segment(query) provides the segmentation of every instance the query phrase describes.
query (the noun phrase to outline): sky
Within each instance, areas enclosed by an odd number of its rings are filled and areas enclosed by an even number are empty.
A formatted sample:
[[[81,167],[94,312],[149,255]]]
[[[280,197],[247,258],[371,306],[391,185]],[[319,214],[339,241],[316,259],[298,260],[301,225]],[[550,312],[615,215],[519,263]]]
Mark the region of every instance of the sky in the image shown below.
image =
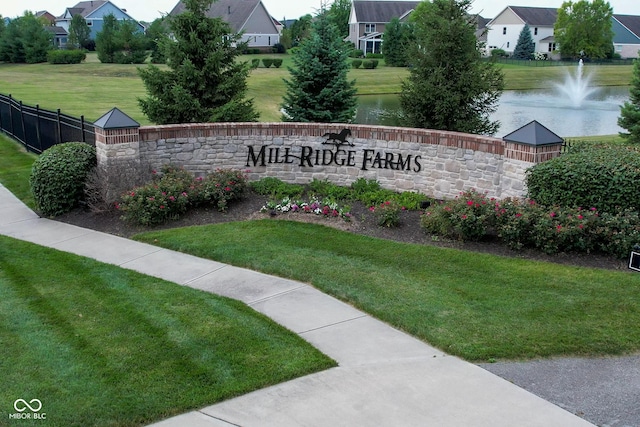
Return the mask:
[[[17,0],[0,0],[0,15],[7,17],[15,17],[23,14],[25,10],[37,11],[46,10],[56,16],[62,15],[66,8],[74,6],[79,0],[31,0],[27,1]],[[111,0],[115,5],[126,10],[135,20],[151,21],[170,11],[177,4],[178,0]],[[313,15],[320,8],[321,0],[262,0],[269,13],[277,19],[295,19],[308,13]],[[475,0],[472,5],[471,13],[479,13],[486,18],[493,18],[507,6],[560,7],[563,0],[517,0],[510,2],[491,0]],[[640,15],[640,2],[636,0],[608,0],[616,14]]]

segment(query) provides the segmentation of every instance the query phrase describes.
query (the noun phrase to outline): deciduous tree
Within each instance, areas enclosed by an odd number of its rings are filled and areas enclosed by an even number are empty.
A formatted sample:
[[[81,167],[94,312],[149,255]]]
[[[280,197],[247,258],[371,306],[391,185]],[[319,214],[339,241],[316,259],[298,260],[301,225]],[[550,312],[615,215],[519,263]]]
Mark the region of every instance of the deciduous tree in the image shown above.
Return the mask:
[[[618,120],[618,125],[628,131],[619,134],[624,138],[633,143],[640,144],[640,56],[634,61],[633,74],[631,84],[629,100],[622,105],[621,110],[621,115]]]
[[[347,80],[347,73],[349,68],[347,47],[335,26],[328,17],[326,10],[322,10],[313,23],[309,37],[303,40],[299,49],[293,56],[294,67],[289,67],[291,79],[285,81],[287,89],[282,105],[284,112],[283,120],[301,122],[334,122],[347,123],[353,120],[357,104],[355,82]]]
[[[329,16],[334,25],[336,26],[340,34],[343,39],[347,37],[349,33],[349,19],[351,8],[351,0],[334,0],[328,10]]]
[[[563,57],[568,58],[588,57],[593,58],[605,58],[611,51],[613,37],[612,24],[613,10],[608,2],[601,0],[594,0],[590,2],[586,0],[579,0],[575,2],[565,1],[559,10],[554,28],[555,38]]]
[[[468,13],[472,0],[434,0],[430,2],[421,2],[412,15],[416,40],[410,51],[412,67],[408,79],[403,82],[401,97],[402,114],[406,125],[415,127],[447,130],[481,134],[495,134],[500,124],[490,119],[490,114],[496,110],[498,101],[504,86],[502,72],[491,62],[483,61],[475,34],[476,26],[472,17]]]
[[[229,24],[220,18],[210,18],[205,14],[212,2],[211,0],[182,0],[186,8],[184,12],[169,18],[169,26],[175,41],[166,44],[167,63],[170,70],[162,70],[152,65],[145,69],[139,69],[139,73],[147,90],[149,97],[139,100],[142,111],[152,122],[160,124],[199,122],[220,122],[257,121],[258,115],[254,108],[253,100],[246,99],[247,86],[246,81],[250,68],[247,62],[237,61],[242,46],[239,34],[234,34]]]

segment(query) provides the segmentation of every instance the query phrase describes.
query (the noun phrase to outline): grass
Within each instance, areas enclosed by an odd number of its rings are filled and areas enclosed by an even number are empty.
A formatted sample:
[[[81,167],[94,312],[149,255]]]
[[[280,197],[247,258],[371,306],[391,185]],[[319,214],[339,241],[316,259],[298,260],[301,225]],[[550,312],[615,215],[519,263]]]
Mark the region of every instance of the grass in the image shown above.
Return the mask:
[[[260,388],[334,366],[333,362],[299,337],[239,302],[160,280],[92,260],[0,236],[0,340],[3,344],[0,372],[2,383],[0,398],[6,408],[18,398],[41,399],[47,426],[122,426],[143,425]]]
[[[599,355],[631,353],[640,350],[640,276],[631,273],[574,267],[418,245],[405,244],[356,235],[320,226],[293,222],[263,220],[204,226],[144,233],[135,239],[203,257],[309,283],[445,351],[472,361],[545,357],[567,355]]]
[[[10,191],[32,209],[36,208],[33,196],[30,189],[29,180],[32,165],[37,156],[31,153],[27,153],[25,149],[19,144],[0,133],[0,182]]]
[[[76,116],[84,115],[87,120],[94,121],[112,108],[118,107],[144,126],[150,123],[140,110],[137,99],[146,97],[145,88],[137,72],[138,65],[103,64],[98,61],[95,53],[90,53],[84,63],[68,65],[36,64],[12,64],[0,63],[0,93],[11,94],[17,99],[31,105],[39,104],[43,108],[53,110],[61,108],[64,113]],[[261,114],[260,120],[264,122],[281,121],[280,105],[286,89],[283,79],[291,78],[286,67],[292,64],[290,55],[248,55],[241,58],[249,61],[253,58],[280,57],[284,59],[281,68],[260,68],[253,70],[248,80],[248,96],[254,100],[257,109]],[[349,70],[349,78],[355,80],[359,95],[400,93],[402,81],[408,76],[408,70],[404,68],[387,67],[382,60],[376,70],[354,69]],[[575,67],[533,67],[500,64],[505,73],[506,90],[547,89],[553,81],[563,82],[565,73],[572,72]],[[619,66],[599,65],[586,67],[587,71],[594,70],[593,84],[599,86],[629,86],[632,75],[632,66]]]

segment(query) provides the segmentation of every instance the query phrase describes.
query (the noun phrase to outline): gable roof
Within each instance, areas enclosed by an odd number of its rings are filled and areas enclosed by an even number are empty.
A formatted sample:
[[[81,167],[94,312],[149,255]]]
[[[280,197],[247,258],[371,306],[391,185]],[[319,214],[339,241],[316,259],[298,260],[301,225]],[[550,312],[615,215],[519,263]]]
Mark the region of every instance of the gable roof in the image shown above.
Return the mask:
[[[67,36],[68,32],[63,28],[59,26],[44,26],[45,30],[49,32],[55,36]]]
[[[226,21],[231,27],[233,31],[240,32],[256,8],[261,4],[261,0],[219,0],[212,3],[206,14],[209,18],[215,18],[219,17]],[[185,11],[186,7],[181,0],[173,9],[169,15],[177,15]]]
[[[617,21],[634,35],[640,39],[640,16],[628,15],[622,15],[614,14],[613,17]]]
[[[397,1],[367,0],[354,0],[352,4],[355,12],[355,16],[359,22],[372,23],[389,23],[393,17],[400,18],[415,9],[420,2],[416,1]]]
[[[541,26],[553,27],[557,19],[557,9],[555,8],[527,7],[517,6],[507,6],[506,8],[490,21],[492,23],[506,11],[511,10],[517,17],[530,26],[535,27],[543,27]]]
[[[68,8],[68,10],[71,14],[71,16],[78,14],[85,18],[94,11],[108,2],[104,0],[96,0],[94,1],[81,1],[71,8]]]

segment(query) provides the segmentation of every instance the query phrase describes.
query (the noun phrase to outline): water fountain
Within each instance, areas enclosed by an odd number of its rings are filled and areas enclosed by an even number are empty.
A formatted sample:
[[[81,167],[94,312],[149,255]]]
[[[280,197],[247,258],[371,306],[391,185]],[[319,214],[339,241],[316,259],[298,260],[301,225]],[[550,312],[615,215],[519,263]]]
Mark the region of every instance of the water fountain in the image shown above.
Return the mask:
[[[561,94],[567,96],[574,108],[580,108],[587,97],[595,93],[599,89],[594,87],[589,87],[590,79],[590,75],[584,76],[584,64],[582,58],[579,61],[577,70],[574,77],[567,73],[564,83],[555,85]]]

